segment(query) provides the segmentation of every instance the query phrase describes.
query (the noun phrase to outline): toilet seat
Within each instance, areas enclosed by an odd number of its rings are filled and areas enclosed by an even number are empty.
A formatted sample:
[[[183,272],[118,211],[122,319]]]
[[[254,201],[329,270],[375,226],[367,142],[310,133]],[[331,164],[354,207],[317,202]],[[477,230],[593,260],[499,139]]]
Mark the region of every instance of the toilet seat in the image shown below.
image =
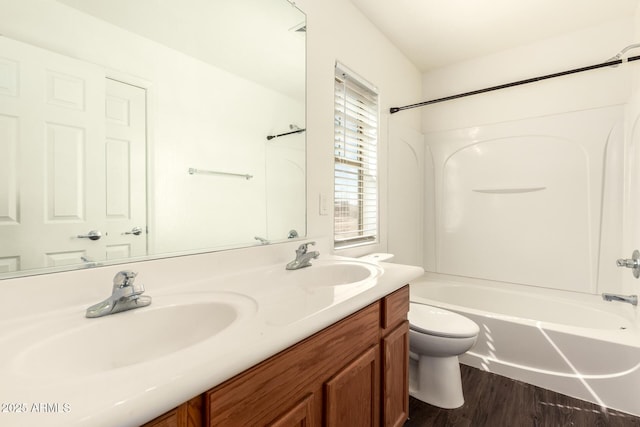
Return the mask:
[[[459,314],[436,307],[432,306],[415,303],[410,303],[410,310],[408,316],[410,327],[412,330],[426,334],[442,337],[459,338],[468,338],[476,336],[479,332],[479,328],[477,324],[471,320]]]

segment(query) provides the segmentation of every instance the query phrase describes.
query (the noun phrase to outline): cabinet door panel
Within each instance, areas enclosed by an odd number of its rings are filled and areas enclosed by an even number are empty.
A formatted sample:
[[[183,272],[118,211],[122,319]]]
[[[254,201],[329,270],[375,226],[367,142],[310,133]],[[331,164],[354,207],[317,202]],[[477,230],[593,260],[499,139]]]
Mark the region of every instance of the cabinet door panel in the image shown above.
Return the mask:
[[[383,366],[383,418],[385,427],[401,427],[408,417],[408,405],[409,401],[408,388],[409,332],[409,324],[406,320],[385,337],[382,340]]]
[[[380,379],[379,346],[375,345],[366,351],[343,369],[325,384],[326,413],[325,417],[327,426],[334,427],[342,426],[347,427],[367,427],[379,425]]]
[[[157,418],[143,425],[143,427],[202,427],[203,425],[202,413],[203,403],[202,395],[200,395],[182,404],[176,408]]]
[[[143,427],[179,427],[178,414],[178,410],[174,409],[160,417],[145,424]]]
[[[314,418],[312,410],[313,406],[313,395],[309,394],[293,408],[281,416],[269,426],[272,427],[315,427]]]

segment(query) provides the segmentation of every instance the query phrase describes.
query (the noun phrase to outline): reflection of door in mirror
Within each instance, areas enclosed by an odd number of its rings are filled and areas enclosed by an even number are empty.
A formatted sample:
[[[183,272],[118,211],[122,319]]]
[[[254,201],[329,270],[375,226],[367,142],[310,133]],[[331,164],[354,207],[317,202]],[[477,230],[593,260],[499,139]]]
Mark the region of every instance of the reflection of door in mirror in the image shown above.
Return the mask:
[[[105,111],[106,123],[105,158],[106,176],[105,213],[105,226],[108,236],[106,243],[106,252],[100,258],[110,260],[141,256],[147,255],[146,195],[146,90],[141,88],[107,78]]]
[[[0,261],[0,272],[5,272],[82,263],[145,253],[146,243],[138,243],[128,234],[129,242],[119,236],[132,227],[131,220],[146,230],[145,187],[145,111],[144,90],[135,97],[123,98],[120,86],[129,86],[107,80],[104,71],[99,67],[5,38],[0,36],[2,55],[0,62],[0,116]],[[125,100],[126,128],[138,121],[142,129],[122,133],[107,115],[116,111],[115,107],[104,109],[111,99]],[[99,239],[81,238],[94,229],[102,234]],[[142,181],[141,188],[130,185],[133,177]],[[134,236],[146,241],[146,235]],[[142,205],[136,208],[131,201]]]

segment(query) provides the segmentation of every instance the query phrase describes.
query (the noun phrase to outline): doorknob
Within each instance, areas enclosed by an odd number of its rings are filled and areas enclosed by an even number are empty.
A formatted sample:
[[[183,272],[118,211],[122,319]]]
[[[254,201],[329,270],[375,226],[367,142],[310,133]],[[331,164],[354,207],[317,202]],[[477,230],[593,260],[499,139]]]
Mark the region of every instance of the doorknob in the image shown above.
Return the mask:
[[[131,229],[131,231],[128,231],[122,234],[129,235],[135,235],[137,236],[143,233],[141,232],[143,231],[141,227],[136,226]]]
[[[77,238],[87,238],[91,240],[98,240],[102,237],[102,233],[99,231],[95,230],[91,230],[88,234],[84,235],[77,235]]]

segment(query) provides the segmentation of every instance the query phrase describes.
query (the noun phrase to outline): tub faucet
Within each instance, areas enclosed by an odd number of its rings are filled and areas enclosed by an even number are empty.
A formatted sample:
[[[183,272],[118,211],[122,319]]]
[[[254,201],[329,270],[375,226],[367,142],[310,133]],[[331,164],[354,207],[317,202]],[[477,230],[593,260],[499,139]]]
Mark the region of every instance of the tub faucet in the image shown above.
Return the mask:
[[[638,298],[637,295],[627,295],[629,296],[608,293],[604,293],[603,292],[602,297],[605,301],[611,301],[626,302],[631,304],[635,306],[637,306],[638,302]]]
[[[306,267],[311,266],[310,259],[315,259],[321,254],[317,251],[308,252],[308,245],[315,245],[315,242],[308,242],[300,245],[296,251],[296,258],[292,261],[287,264],[286,267],[287,270],[295,270]]]
[[[151,304],[151,297],[142,295],[145,291],[144,285],[135,283],[136,272],[125,270],[117,273],[113,280],[113,284],[112,295],[103,301],[86,309],[86,318],[93,318],[100,317],[124,311],[147,306]]]
[[[632,259],[617,259],[617,267],[624,267],[632,269],[633,276],[636,278],[640,278],[640,251],[634,250],[632,254]]]

